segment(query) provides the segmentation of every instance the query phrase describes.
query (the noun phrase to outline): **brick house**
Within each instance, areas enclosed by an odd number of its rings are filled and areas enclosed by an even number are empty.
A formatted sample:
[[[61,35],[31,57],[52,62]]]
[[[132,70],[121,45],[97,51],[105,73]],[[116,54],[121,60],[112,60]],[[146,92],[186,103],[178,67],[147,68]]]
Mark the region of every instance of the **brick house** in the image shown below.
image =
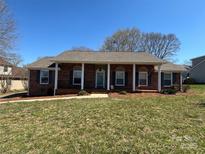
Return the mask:
[[[171,86],[175,85],[182,86],[182,78],[181,73],[186,70],[179,65],[172,64],[157,58],[154,56],[146,52],[90,52],[70,51],[66,51],[54,57],[46,57],[36,61],[28,66],[29,72],[29,95],[33,96],[36,95],[51,95],[72,93],[81,90],[93,91],[97,90],[104,91],[124,90],[132,92],[143,91],[161,91],[161,89],[173,87]]]

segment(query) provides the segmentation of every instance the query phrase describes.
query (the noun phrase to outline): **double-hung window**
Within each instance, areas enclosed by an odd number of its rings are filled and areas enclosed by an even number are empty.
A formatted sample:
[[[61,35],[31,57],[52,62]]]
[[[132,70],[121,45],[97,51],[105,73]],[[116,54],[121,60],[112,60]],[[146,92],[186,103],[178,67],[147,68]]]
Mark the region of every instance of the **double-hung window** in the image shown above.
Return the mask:
[[[81,70],[73,70],[73,85],[81,85]]]
[[[40,84],[48,84],[49,82],[49,70],[41,70],[40,73]]]
[[[125,72],[123,71],[116,71],[115,84],[117,86],[125,86]]]
[[[168,72],[166,73],[164,73],[164,85],[165,87],[169,87],[172,86],[172,73]]]
[[[139,72],[139,82],[138,80],[139,84],[138,82],[139,86],[147,86],[148,84],[148,73],[146,72]]]
[[[2,71],[7,72],[8,72],[8,66],[4,66],[4,70]]]

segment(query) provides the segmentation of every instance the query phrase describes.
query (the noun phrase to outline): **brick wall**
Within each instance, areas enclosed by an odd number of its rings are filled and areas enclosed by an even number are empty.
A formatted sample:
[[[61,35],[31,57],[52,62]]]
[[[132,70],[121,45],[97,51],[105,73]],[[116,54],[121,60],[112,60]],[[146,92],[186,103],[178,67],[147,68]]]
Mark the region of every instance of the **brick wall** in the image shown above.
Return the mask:
[[[121,65],[112,64],[110,67],[110,85],[113,85],[115,90],[123,90],[132,91],[132,85],[133,81],[132,77],[133,75],[132,71],[133,69],[133,65],[125,65],[119,64]],[[30,70],[30,86],[29,91],[30,95],[47,95],[52,91],[53,93],[54,85],[54,79],[55,73],[54,71],[50,71],[52,77],[49,79],[53,80],[48,83],[50,84],[45,85],[41,85],[39,81],[40,79],[39,73],[37,73],[41,71],[34,70]],[[59,64],[60,70],[58,74],[58,87],[61,91],[62,93],[63,89],[76,89],[80,90],[80,86],[78,84],[77,86],[72,84],[73,79],[73,75],[72,72],[74,67],[81,67],[81,64]],[[87,64],[85,64],[84,84],[84,88],[87,89],[93,89],[95,88],[96,80],[96,70],[100,68],[101,69],[105,70],[105,91],[107,88],[107,65]],[[137,89],[144,90],[157,90],[158,88],[158,73],[154,71],[154,66],[150,65],[136,65],[136,72],[142,71],[151,72],[151,82],[152,83],[147,86],[143,86],[139,87],[138,85],[138,81],[136,81],[136,91]],[[125,69],[126,79],[125,87],[115,86],[115,71],[118,69]],[[180,73],[176,74],[176,84],[180,84]]]
[[[29,95],[32,96],[48,95],[52,95],[53,94],[54,84],[54,75],[55,77],[54,71],[49,71],[49,84],[40,84],[40,71],[38,70],[30,70],[29,88]]]

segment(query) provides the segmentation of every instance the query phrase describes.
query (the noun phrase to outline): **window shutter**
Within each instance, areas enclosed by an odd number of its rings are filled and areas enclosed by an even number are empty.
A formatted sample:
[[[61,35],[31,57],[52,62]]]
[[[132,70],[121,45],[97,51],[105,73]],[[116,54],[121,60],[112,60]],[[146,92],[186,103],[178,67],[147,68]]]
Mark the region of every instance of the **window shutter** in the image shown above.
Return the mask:
[[[49,84],[55,83],[53,82],[54,76],[53,78],[54,74],[54,71],[51,71],[50,69],[49,74]]]
[[[152,79],[151,81],[152,77],[152,72],[150,70],[148,73],[148,86],[151,86],[152,85],[152,81],[151,83]]]
[[[112,84],[115,85],[115,71],[113,71],[112,74]]]
[[[136,70],[136,85],[138,86],[139,74],[138,70]]]
[[[177,84],[177,73],[173,73],[173,84]]]
[[[39,84],[40,84],[40,70],[37,70],[36,82]]]
[[[73,70],[71,70],[70,73],[70,85],[74,84],[73,83]]]
[[[161,85],[163,88],[164,84],[164,73],[162,71],[161,76]]]
[[[128,84],[128,72],[125,72],[125,86],[129,85]]]

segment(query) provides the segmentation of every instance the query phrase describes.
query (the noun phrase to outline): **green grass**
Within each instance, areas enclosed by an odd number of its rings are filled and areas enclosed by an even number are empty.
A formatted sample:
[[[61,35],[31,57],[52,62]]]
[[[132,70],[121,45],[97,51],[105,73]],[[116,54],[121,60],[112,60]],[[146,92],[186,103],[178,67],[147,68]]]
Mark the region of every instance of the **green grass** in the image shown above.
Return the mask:
[[[80,100],[52,101],[24,103],[0,104],[0,153],[205,153],[205,95],[201,95],[201,92],[205,92],[205,85],[193,85],[190,93],[194,92],[194,95],[182,96],[167,96],[147,98],[118,99],[114,98],[102,99],[86,99]]]

